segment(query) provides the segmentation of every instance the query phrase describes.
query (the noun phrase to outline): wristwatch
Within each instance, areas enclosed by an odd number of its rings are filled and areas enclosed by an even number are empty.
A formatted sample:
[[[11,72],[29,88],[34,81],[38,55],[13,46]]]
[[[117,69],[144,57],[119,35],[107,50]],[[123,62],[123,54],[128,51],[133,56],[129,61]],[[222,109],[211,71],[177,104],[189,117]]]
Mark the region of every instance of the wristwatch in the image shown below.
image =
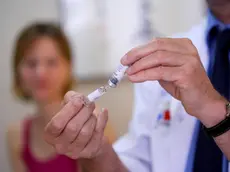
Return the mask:
[[[227,103],[226,106],[226,113],[227,111],[225,119],[220,122],[214,126],[209,128],[206,128],[204,125],[203,127],[205,131],[208,135],[212,137],[216,137],[221,135],[228,131],[230,128],[230,103]]]

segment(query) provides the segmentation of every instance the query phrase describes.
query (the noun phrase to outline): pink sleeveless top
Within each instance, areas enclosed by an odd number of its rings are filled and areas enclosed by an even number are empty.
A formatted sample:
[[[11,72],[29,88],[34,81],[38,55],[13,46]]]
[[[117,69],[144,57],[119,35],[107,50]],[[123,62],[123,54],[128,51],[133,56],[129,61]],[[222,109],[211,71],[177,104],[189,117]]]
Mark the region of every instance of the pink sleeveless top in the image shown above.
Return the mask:
[[[71,159],[66,156],[62,155],[58,155],[48,160],[44,161],[39,160],[35,158],[31,152],[30,147],[29,140],[30,142],[30,130],[32,122],[32,121],[31,117],[30,119],[26,119],[23,126],[23,142],[24,142],[22,150],[22,157],[27,168],[27,171],[30,172],[64,172],[62,171],[69,172],[79,172],[78,168],[79,168],[76,162],[76,160]]]

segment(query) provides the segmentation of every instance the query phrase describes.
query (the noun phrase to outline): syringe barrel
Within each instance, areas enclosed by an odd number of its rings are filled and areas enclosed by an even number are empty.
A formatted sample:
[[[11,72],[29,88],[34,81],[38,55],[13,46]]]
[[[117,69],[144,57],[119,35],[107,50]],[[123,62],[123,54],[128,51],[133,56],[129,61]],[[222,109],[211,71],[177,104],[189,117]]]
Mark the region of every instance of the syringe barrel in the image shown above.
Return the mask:
[[[89,103],[93,102],[106,93],[110,87],[107,85],[103,86],[102,86],[94,91],[88,95],[86,100],[86,104],[90,104]]]

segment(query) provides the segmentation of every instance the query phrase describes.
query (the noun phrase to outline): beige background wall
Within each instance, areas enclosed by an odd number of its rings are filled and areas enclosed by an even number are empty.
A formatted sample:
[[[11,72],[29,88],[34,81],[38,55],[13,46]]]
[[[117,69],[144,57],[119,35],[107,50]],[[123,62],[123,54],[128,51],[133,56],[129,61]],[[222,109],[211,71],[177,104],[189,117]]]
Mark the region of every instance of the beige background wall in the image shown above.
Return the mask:
[[[19,29],[30,21],[38,19],[46,19],[59,20],[57,0],[15,0],[0,0],[0,39],[1,37],[0,46],[0,82],[1,80],[0,89],[0,129],[0,172],[10,172],[7,157],[5,141],[5,129],[8,124],[12,122],[20,119],[31,111],[32,108],[19,103],[15,101],[10,92],[11,74],[10,61],[12,45],[13,41],[18,30]],[[173,0],[175,1],[167,0],[154,0],[154,5],[158,4],[160,8],[155,10],[155,15],[153,15],[153,20],[166,35],[173,33],[176,31],[183,31],[190,27],[193,23],[197,23],[200,18],[200,13],[193,14],[193,12],[200,8],[201,0]],[[107,107],[110,112],[110,118],[118,135],[123,134],[127,129],[128,122],[131,116],[133,96],[131,83],[123,82],[118,89],[113,90],[100,99],[97,103],[98,103],[100,107]],[[86,94],[104,83],[97,83],[83,84],[79,85],[79,91]],[[182,12],[186,12],[186,14],[174,13],[171,9],[180,10]],[[171,6],[166,8],[167,4]],[[192,18],[189,20],[185,17]]]
[[[13,41],[18,30],[20,28],[30,21],[37,19],[52,19],[57,20],[58,16],[58,9],[56,4],[56,0],[41,0],[37,1],[25,0],[0,0],[0,40],[0,82],[1,80],[0,89],[0,150],[0,172],[6,172],[10,171],[6,152],[5,137],[5,129],[8,123],[18,120],[20,118],[28,112],[29,107],[26,107],[15,102],[11,95],[10,90],[11,75],[10,68],[10,58],[12,46]]]

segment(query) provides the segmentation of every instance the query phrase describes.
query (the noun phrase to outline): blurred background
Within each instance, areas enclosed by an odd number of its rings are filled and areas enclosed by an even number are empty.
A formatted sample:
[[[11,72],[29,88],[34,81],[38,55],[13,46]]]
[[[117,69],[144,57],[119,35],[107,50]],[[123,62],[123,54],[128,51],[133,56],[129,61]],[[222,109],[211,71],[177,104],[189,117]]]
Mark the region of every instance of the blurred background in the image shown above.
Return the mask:
[[[129,0],[43,0],[36,1],[26,0],[6,0],[8,1],[0,0],[0,20],[1,24],[0,31],[0,51],[1,55],[0,62],[0,76],[1,80],[0,89],[0,112],[1,116],[0,125],[0,170],[5,172],[10,171],[7,156],[5,137],[6,128],[8,124],[23,118],[28,112],[32,111],[32,107],[16,100],[12,94],[11,87],[12,76],[11,69],[11,59],[13,44],[15,37],[20,29],[30,22],[43,20],[60,22],[71,43],[74,59],[73,71],[77,81],[77,91],[82,92],[85,94],[89,93],[103,84],[107,81],[108,77],[116,68],[119,63],[120,58],[130,49],[135,46],[142,44],[156,36],[167,36],[179,32],[187,31],[193,25],[199,22],[205,12],[205,5],[204,1],[196,0]],[[109,117],[117,135],[120,136],[126,132],[128,127],[128,123],[131,118],[132,113],[133,93],[133,87],[128,81],[124,80],[117,89],[112,90],[107,94],[97,101],[98,106],[108,108],[110,113]]]

